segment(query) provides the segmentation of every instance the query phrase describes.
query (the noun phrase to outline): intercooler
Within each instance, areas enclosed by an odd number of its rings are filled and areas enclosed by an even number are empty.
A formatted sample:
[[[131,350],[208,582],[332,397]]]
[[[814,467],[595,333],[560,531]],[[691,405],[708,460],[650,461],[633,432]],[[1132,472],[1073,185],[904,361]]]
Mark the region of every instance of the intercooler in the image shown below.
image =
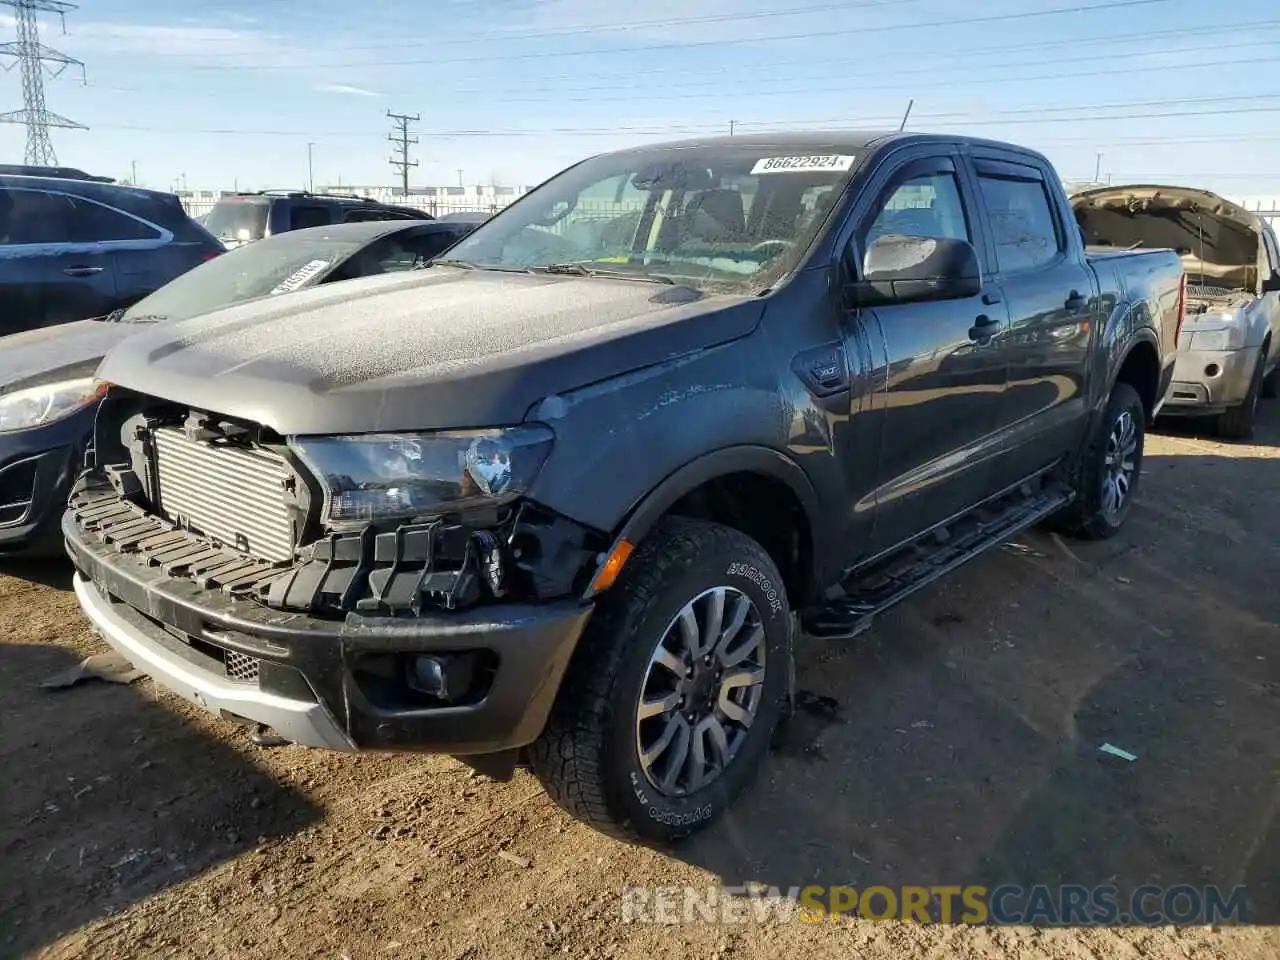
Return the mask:
[[[292,560],[294,541],[293,523],[286,497],[294,473],[284,459],[264,448],[191,440],[179,428],[165,427],[153,431],[161,509],[171,520],[249,556],[273,562]]]

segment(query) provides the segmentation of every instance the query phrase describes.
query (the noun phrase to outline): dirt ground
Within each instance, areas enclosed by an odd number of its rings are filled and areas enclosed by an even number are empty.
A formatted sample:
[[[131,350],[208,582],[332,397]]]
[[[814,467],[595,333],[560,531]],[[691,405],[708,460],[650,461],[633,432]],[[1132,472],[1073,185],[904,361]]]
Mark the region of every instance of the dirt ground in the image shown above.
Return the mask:
[[[60,565],[0,577],[0,957],[267,957],[274,958],[736,957],[1139,958],[1276,958],[1280,948],[1280,402],[1272,401],[1255,444],[1230,446],[1185,430],[1150,437],[1140,501],[1123,536],[1104,544],[1080,544],[1033,532],[914,597],[853,644],[807,646],[801,653],[799,685],[840,705],[836,716],[800,715],[754,786],[725,820],[678,851],[658,852],[609,841],[562,815],[528,775],[494,784],[449,758],[346,757],[292,748],[257,750],[240,729],[197,713],[146,681],[44,692],[39,681],[104,647],[85,629]],[[1242,926],[1053,928],[872,923],[625,924],[620,893],[627,884],[965,884],[998,882],[1247,886],[1250,922]],[[1132,764],[1097,753],[1104,740],[1137,754]]]

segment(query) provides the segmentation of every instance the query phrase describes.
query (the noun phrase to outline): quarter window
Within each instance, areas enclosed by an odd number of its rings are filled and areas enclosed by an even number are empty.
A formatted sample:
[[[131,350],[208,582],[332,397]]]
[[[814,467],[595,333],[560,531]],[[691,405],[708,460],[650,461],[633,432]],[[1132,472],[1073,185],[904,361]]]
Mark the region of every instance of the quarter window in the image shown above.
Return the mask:
[[[290,212],[290,229],[295,230],[329,225],[330,221],[329,209],[322,206],[294,206]]]
[[[958,185],[954,174],[941,172],[918,175],[905,180],[893,188],[868,230],[866,243],[870,244],[880,237],[890,235],[967,240],[971,238]]]
[[[979,182],[988,213],[996,248],[997,262],[1001,272],[1012,273],[1036,268],[1052,261],[1062,249],[1062,242],[1044,183],[1039,181],[979,175]]]

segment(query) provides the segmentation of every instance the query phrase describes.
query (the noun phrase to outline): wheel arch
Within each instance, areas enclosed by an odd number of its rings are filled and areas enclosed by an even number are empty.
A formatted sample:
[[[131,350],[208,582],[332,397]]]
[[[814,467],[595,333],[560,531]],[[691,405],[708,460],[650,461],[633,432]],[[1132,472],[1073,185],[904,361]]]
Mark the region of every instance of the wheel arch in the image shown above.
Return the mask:
[[[821,581],[820,558],[825,555],[825,537],[819,498],[807,475],[795,461],[773,448],[742,444],[704,454],[674,470],[634,503],[613,535],[606,557],[612,557],[623,542],[635,546],[667,515],[699,516],[729,525],[758,540],[778,565],[794,606],[799,606],[814,593]],[[737,504],[728,504],[718,497],[705,510],[699,502],[715,495],[720,490],[732,490]],[[743,516],[734,516],[733,506],[748,509],[767,507]],[[586,597],[597,593],[594,579]]]

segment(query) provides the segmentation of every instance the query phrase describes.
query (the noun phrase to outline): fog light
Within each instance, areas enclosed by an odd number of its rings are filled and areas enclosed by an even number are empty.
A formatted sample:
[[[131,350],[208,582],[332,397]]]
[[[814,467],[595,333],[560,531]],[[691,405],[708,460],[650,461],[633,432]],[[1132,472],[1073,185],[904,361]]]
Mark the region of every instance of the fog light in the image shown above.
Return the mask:
[[[1221,371],[1219,365],[1215,363],[1210,363],[1205,368],[1205,375],[1210,378],[1217,377]]]
[[[475,656],[467,654],[455,655],[416,655],[409,659],[406,672],[406,682],[410,688],[418,692],[448,702],[465,700],[473,683]]]

